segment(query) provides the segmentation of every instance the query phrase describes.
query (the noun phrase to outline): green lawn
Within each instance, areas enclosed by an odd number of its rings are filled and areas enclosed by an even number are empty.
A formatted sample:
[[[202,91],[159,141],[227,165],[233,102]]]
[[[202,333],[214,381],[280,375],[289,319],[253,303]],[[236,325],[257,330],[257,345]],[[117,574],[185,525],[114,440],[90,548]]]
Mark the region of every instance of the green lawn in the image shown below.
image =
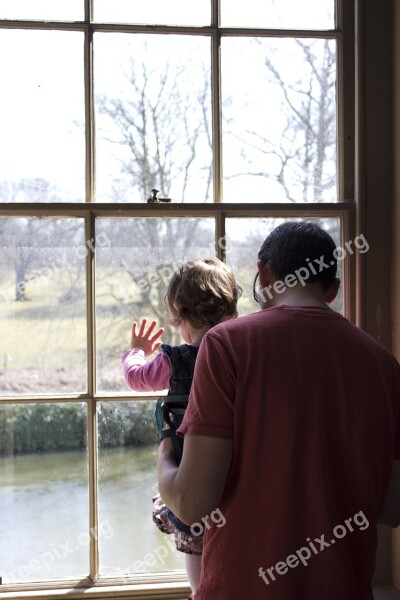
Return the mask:
[[[15,280],[10,276],[1,278],[0,305],[0,392],[45,393],[46,384],[50,393],[79,392],[86,391],[86,341],[87,337],[85,284],[83,272],[78,284],[73,283],[77,278],[77,272],[72,269],[52,269],[47,276],[38,277],[27,284],[25,301],[15,301]],[[161,304],[164,291],[154,286],[152,297],[153,307],[139,306],[140,290],[125,271],[98,270],[96,281],[96,337],[98,382],[100,391],[128,391],[121,374],[121,353],[128,348],[132,321],[144,317],[157,319],[154,310],[165,309]],[[238,280],[243,289],[243,295],[239,302],[239,314],[243,315],[257,310],[257,304],[252,300],[253,271],[242,268],[238,270]],[[167,329],[161,340],[168,343],[180,343],[177,330]],[[340,302],[335,302],[334,309],[340,310]],[[165,317],[160,325],[166,326]]]

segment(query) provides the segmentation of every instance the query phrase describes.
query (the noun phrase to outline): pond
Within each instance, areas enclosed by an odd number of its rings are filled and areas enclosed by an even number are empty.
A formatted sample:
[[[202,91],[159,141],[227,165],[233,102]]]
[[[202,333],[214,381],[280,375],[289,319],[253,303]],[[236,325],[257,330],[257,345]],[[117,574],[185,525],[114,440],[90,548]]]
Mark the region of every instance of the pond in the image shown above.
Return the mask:
[[[175,550],[172,537],[159,532],[152,520],[152,498],[156,492],[156,467],[157,445],[141,447],[123,447],[99,450],[99,530],[89,532],[89,508],[87,462],[87,451],[79,451],[27,454],[0,458],[0,576],[5,584],[10,582],[60,578],[79,578],[87,576],[89,571],[89,535],[99,536],[100,572],[102,576],[115,576],[183,569],[183,555]]]

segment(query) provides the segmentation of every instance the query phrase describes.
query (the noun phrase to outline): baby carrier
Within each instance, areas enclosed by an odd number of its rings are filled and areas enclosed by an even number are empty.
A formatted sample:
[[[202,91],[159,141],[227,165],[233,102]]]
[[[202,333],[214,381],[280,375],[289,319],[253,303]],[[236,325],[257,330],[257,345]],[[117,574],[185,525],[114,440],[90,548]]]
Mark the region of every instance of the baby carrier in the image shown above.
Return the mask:
[[[183,450],[183,438],[177,436],[176,431],[182,422],[183,418],[188,402],[189,394],[193,378],[195,363],[199,348],[184,344],[177,346],[170,346],[166,344],[162,344],[160,348],[169,358],[172,367],[171,372],[169,390],[168,395],[160,398],[157,403],[155,413],[160,440],[166,437],[171,437],[175,456],[178,465],[181,462]],[[166,422],[171,429],[163,429]]]

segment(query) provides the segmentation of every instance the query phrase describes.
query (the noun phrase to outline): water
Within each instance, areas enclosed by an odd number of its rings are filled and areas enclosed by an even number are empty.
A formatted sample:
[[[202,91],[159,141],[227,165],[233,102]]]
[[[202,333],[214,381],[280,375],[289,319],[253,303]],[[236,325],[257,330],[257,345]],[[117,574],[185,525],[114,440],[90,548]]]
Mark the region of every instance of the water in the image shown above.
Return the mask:
[[[82,578],[89,574],[89,535],[99,537],[101,576],[131,575],[135,573],[152,573],[183,568],[183,556],[174,549],[172,537],[159,532],[151,519],[152,497],[156,492],[156,446],[102,449],[99,452],[99,531],[89,532],[89,508],[87,465],[87,452],[83,451],[22,455],[0,459],[0,573],[4,583],[59,578]]]

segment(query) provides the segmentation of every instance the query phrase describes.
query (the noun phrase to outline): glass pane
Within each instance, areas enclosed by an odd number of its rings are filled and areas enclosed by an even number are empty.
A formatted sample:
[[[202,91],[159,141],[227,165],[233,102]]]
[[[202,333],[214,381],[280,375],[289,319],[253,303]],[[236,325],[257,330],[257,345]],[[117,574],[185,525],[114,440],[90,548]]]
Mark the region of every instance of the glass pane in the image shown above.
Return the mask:
[[[62,404],[28,404],[0,405],[0,540],[1,574],[4,583],[66,577],[75,578],[87,575],[89,570],[89,532],[86,433],[86,406],[80,403]]]
[[[212,194],[211,109],[210,82],[210,40],[204,37],[164,35],[116,34],[97,33],[95,37],[95,67],[97,200],[117,202],[146,202],[152,188],[159,188],[161,197],[171,197],[173,202],[210,202]]]
[[[100,0],[94,0],[94,19],[97,21],[106,21],[141,24],[164,25],[180,25],[205,26],[210,24],[211,14],[211,5],[210,0],[203,0],[200,2],[189,2],[185,0],[146,0],[146,2],[139,0]]]
[[[1,324],[0,351],[1,368],[0,375],[0,395],[45,394],[86,391],[86,325],[85,258],[88,248],[84,238],[84,225],[82,219],[28,218],[1,218],[0,223],[0,242],[3,249],[0,267],[0,318]]]
[[[11,30],[0,29],[0,54],[8,59],[0,62],[0,76],[2,83],[2,92],[0,96],[0,202],[22,202],[83,201],[85,196],[85,145],[84,112],[83,41],[83,32]]]
[[[244,38],[224,39],[222,41],[222,89],[224,200],[229,202],[337,202],[336,128],[336,46],[334,40]]]
[[[301,221],[305,219],[291,218],[229,218],[226,222],[226,252],[227,262],[233,270],[243,289],[243,293],[239,303],[239,316],[258,311],[260,307],[253,298],[253,284],[257,269],[257,256],[262,243],[275,227],[286,221]],[[341,246],[341,239],[340,218],[327,218],[311,219],[327,231],[333,238],[337,246]],[[341,286],[337,298],[329,305],[332,309],[343,314],[343,290]],[[338,259],[338,277],[342,278],[342,264]]]
[[[121,354],[128,349],[132,322],[143,318],[156,319],[166,330],[162,338],[162,342],[176,344],[181,342],[177,330],[165,322],[165,309],[164,298],[169,279],[176,268],[188,260],[215,256],[214,220],[210,218],[132,218],[128,219],[98,219],[96,230],[96,316],[97,338],[97,388],[102,391],[128,391],[122,373]]]
[[[145,572],[155,572],[184,568],[183,555],[175,549],[173,536],[161,533],[152,520],[152,498],[157,492],[156,464],[158,451],[157,432],[154,414],[155,402],[99,403],[99,522],[107,525],[100,533],[100,574],[114,576]]]
[[[250,27],[292,29],[333,29],[335,25],[335,0],[279,0],[248,0],[244,2],[240,0],[221,0],[221,22],[223,27]]]
[[[84,0],[25,0],[1,0],[0,9],[0,19],[22,19],[26,20],[30,19],[39,20],[83,20],[84,16]]]

